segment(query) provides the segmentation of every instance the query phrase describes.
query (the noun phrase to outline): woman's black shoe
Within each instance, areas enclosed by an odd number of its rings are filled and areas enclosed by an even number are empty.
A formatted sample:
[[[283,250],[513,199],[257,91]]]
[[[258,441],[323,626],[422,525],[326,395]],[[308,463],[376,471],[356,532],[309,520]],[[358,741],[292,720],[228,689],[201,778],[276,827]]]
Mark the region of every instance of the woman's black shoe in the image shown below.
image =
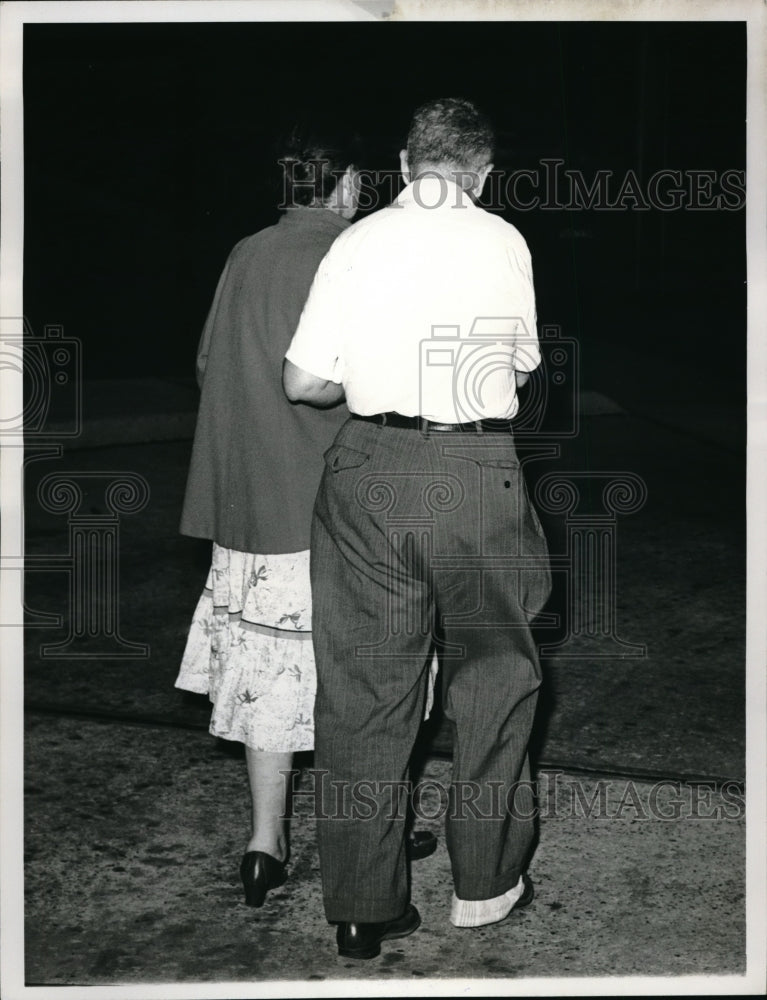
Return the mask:
[[[420,860],[429,856],[434,853],[437,847],[437,837],[429,831],[424,830],[420,831],[411,831],[405,840],[407,855],[410,861]]]
[[[269,890],[281,886],[286,880],[285,864],[280,862],[270,855],[259,851],[249,851],[243,856],[240,868],[240,873],[245,893],[245,901],[247,905],[254,907],[261,907]]]

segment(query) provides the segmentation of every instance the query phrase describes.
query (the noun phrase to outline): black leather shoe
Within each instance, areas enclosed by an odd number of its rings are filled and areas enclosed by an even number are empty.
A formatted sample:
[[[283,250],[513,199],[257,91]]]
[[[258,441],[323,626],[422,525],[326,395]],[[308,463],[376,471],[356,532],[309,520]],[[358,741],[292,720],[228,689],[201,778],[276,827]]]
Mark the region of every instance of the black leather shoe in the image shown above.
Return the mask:
[[[432,832],[425,831],[411,831],[406,840],[406,847],[407,855],[410,861],[420,860],[429,856],[434,853],[437,847],[437,838]]]
[[[243,856],[240,868],[240,873],[245,893],[245,901],[247,905],[254,907],[261,907],[269,890],[281,886],[286,880],[285,864],[280,862],[269,854],[258,851],[249,851]]]
[[[534,886],[530,878],[526,873],[522,873],[523,884],[524,886],[522,895],[520,897],[514,905],[513,910],[521,908],[530,904],[534,898]]]
[[[359,959],[372,959],[380,954],[380,945],[382,941],[406,937],[412,933],[420,926],[421,918],[415,906],[409,904],[403,915],[395,920],[373,923],[340,922],[337,929],[338,954],[343,957]]]

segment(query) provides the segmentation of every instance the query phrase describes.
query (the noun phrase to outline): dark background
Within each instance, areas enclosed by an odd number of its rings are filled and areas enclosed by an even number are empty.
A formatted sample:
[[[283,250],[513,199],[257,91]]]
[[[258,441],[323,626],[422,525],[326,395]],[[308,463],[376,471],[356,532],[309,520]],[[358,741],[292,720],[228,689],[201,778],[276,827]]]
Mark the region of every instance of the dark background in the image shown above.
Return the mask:
[[[734,23],[460,23],[49,24],[24,26],[25,167],[25,313],[35,333],[48,323],[62,324],[66,335],[82,339],[85,377],[192,376],[197,339],[226,256],[236,240],[277,219],[274,141],[293,119],[320,105],[357,124],[368,139],[368,167],[394,170],[413,108],[434,96],[464,95],[476,99],[492,116],[499,135],[498,169],[539,169],[542,158],[560,158],[590,181],[597,170],[612,170],[618,183],[631,168],[643,183],[659,168],[726,171],[745,168],[746,25]],[[704,399],[710,389],[745,401],[745,211],[643,211],[502,210],[524,235],[533,253],[540,322],[558,324],[581,343],[584,384],[619,399],[638,375],[634,367],[601,385],[600,344],[623,345],[642,352],[649,394],[653,394],[652,372],[672,360],[685,366]]]

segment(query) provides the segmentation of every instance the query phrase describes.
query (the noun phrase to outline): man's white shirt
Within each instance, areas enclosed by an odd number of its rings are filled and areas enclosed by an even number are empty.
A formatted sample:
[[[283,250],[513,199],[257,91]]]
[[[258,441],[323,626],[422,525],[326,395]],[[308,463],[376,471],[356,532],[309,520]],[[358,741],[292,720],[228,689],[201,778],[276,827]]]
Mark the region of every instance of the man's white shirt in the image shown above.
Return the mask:
[[[531,260],[525,240],[514,226],[478,207],[455,183],[436,176],[423,176],[407,186],[394,203],[347,229],[335,242],[320,265],[286,358],[296,366],[319,378],[343,384],[350,412],[365,415],[391,411],[448,423],[490,418],[512,418],[519,408],[514,371],[530,372],[540,364]]]

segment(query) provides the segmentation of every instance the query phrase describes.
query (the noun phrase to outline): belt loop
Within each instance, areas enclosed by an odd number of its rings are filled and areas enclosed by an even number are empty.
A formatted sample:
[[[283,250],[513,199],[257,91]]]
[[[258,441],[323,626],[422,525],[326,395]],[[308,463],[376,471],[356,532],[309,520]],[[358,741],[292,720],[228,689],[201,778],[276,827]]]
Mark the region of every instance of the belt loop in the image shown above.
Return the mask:
[[[386,412],[382,412],[381,417],[381,422],[380,426],[384,427],[387,423],[387,416]]]

